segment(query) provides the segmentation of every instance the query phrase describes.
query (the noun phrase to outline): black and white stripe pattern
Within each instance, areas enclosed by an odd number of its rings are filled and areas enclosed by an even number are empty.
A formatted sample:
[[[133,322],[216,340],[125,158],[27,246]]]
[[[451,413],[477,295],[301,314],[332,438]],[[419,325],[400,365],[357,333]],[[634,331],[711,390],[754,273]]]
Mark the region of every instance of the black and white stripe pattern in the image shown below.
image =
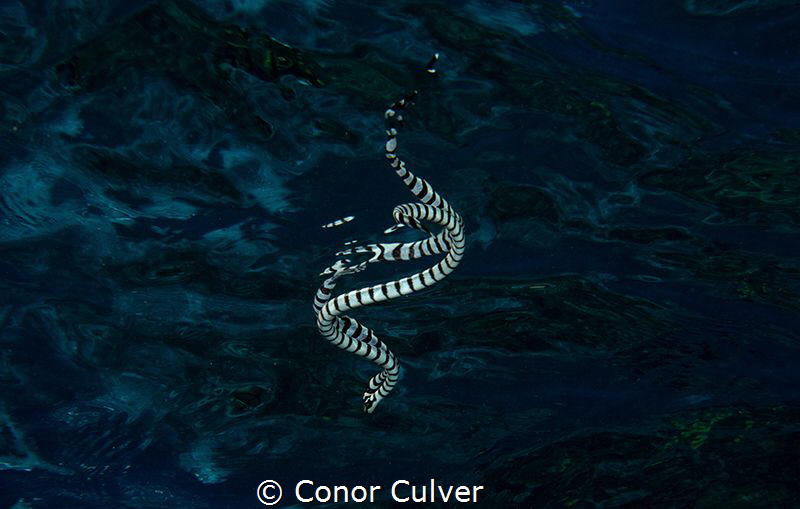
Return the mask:
[[[463,256],[465,241],[462,219],[428,182],[412,174],[397,154],[397,127],[402,121],[402,111],[406,109],[417,95],[416,91],[391,105],[385,113],[387,124],[386,158],[399,177],[420,202],[397,205],[392,212],[396,224],[384,233],[389,233],[406,226],[425,232],[429,237],[414,242],[369,244],[349,248],[339,252],[338,256],[367,253],[373,256],[358,264],[351,265],[348,259],[339,260],[322,274],[329,275],[317,292],[314,301],[314,308],[320,333],[334,345],[365,358],[377,364],[382,370],[370,380],[363,398],[365,412],[372,413],[381,400],[391,392],[400,377],[398,360],[385,343],[379,340],[372,331],[344,313],[359,307],[396,298],[422,290],[442,280],[456,268]],[[351,291],[334,297],[333,292],[339,277],[363,271],[369,263],[410,260],[438,254],[446,254],[438,263],[418,273],[392,281]],[[432,235],[423,222],[429,222],[443,227],[438,234]],[[438,59],[438,53],[429,62],[427,69],[430,74],[435,74],[434,65]]]
[[[321,226],[325,229],[337,227],[349,222],[353,220],[355,216],[347,216],[342,218],[341,218]]]

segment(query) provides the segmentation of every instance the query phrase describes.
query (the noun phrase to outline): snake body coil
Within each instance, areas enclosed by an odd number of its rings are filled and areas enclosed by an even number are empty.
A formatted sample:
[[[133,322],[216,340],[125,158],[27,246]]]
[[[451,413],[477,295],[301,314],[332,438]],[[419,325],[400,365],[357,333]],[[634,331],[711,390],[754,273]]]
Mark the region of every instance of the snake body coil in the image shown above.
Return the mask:
[[[398,176],[419,202],[397,205],[392,212],[396,225],[385,231],[389,233],[403,227],[411,227],[429,234],[427,238],[413,242],[368,244],[350,248],[336,254],[341,256],[362,253],[372,254],[367,261],[348,266],[349,260],[339,260],[322,274],[330,275],[317,291],[314,302],[314,310],[319,330],[323,337],[338,347],[370,360],[383,369],[371,379],[363,397],[365,412],[372,413],[382,399],[392,391],[399,378],[399,362],[387,345],[377,338],[372,330],[345,314],[350,310],[374,303],[393,299],[425,289],[442,280],[454,270],[463,256],[465,241],[462,218],[433,188],[428,182],[410,172],[397,154],[397,126],[402,122],[402,113],[418,94],[414,92],[393,104],[385,113],[387,124],[386,158]],[[354,290],[334,297],[333,291],[340,277],[362,271],[370,263],[389,261],[411,260],[438,254],[446,254],[438,263],[418,273],[385,283]],[[437,235],[432,235],[423,222],[434,223],[442,228]],[[435,73],[433,66],[438,58],[436,54],[428,65],[428,72]]]

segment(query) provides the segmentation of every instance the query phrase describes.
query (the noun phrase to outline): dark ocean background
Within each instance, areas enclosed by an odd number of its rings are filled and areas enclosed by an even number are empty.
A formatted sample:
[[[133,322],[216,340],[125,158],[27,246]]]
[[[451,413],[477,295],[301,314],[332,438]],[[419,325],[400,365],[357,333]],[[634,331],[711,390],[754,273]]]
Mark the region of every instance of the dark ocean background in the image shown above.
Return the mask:
[[[475,508],[792,508],[800,499],[800,2],[788,0],[516,1],[211,0],[152,2],[91,0],[1,1],[0,14],[0,508],[258,508],[258,483],[273,478],[285,488],[279,507],[310,506],[294,499],[294,483],[384,486],[372,507],[414,507],[418,504],[392,502],[388,488],[399,478],[418,485],[484,485]],[[361,411],[361,397],[374,365],[328,344],[317,331],[311,303],[324,271],[347,240],[384,241],[393,206],[414,200],[383,158],[385,108],[415,88],[421,92],[400,133],[400,154],[463,215],[468,238],[465,259],[452,276],[425,292],[351,313],[395,350],[404,369],[399,387],[369,416]],[[426,266],[394,262],[346,279],[345,289],[380,283]],[[433,52],[442,53],[436,78],[424,72]],[[346,214],[356,219],[338,228],[319,227]]]

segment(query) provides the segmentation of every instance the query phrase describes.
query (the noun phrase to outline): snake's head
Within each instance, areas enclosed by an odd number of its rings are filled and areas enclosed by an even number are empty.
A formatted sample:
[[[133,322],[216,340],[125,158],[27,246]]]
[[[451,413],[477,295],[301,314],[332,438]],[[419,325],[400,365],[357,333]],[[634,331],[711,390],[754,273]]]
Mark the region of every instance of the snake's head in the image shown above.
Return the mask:
[[[337,279],[342,276],[352,274],[363,271],[366,267],[366,263],[360,263],[356,265],[345,265],[351,261],[348,258],[343,260],[339,260],[333,265],[324,270],[320,275],[322,276],[326,275],[330,275],[333,280]]]

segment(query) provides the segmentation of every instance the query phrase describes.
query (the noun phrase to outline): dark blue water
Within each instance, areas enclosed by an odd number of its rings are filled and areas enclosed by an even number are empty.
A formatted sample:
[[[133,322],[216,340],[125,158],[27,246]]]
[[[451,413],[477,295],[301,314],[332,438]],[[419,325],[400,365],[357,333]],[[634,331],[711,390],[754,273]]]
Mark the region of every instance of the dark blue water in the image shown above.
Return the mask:
[[[800,1],[715,0],[538,2],[477,0],[440,2],[260,1],[232,0],[141,2],[5,0],[0,12],[0,508],[256,508],[258,484],[271,478],[284,486],[279,507],[408,507],[420,504],[393,500],[389,487],[399,479],[418,486],[483,486],[476,503],[435,502],[427,506],[568,508],[757,508],[796,507],[800,488]],[[346,240],[383,241],[395,205],[414,200],[383,158],[385,108],[414,88],[421,92],[400,133],[400,154],[464,216],[468,251],[454,274],[423,293],[351,312],[395,351],[403,368],[400,384],[370,416],[361,411],[361,396],[375,366],[328,344],[318,333],[311,305],[323,271]],[[303,479],[333,486],[382,486],[374,502],[300,502],[293,489]],[[336,292],[394,279],[435,263],[380,264],[346,280]],[[436,78],[423,71],[432,53],[441,52]],[[331,230],[319,226],[349,214],[356,220]]]

